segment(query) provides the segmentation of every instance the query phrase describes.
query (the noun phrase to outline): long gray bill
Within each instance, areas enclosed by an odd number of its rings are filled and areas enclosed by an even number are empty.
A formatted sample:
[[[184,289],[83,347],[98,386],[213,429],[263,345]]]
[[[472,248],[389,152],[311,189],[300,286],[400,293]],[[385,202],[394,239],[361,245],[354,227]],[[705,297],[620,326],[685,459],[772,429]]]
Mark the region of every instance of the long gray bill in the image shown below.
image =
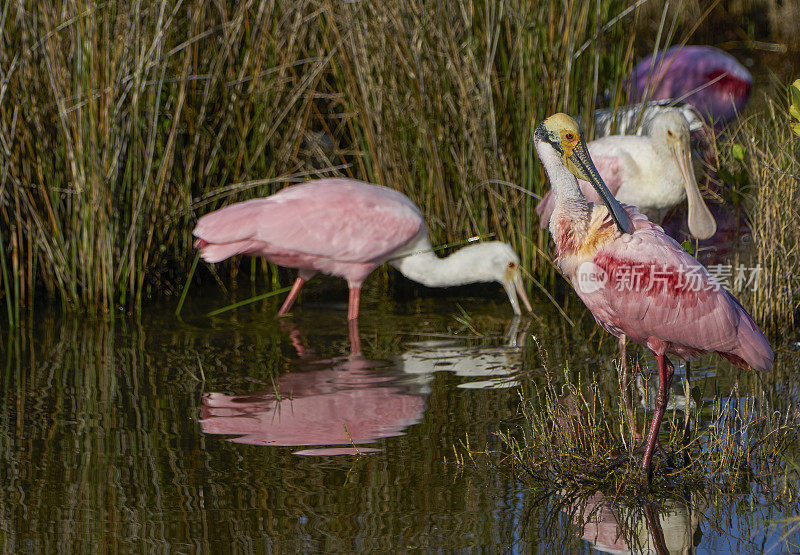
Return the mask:
[[[632,234],[635,229],[628,214],[606,186],[595,166],[592,161],[583,139],[575,146],[569,158],[589,179],[589,181],[604,202],[617,226],[622,233]]]

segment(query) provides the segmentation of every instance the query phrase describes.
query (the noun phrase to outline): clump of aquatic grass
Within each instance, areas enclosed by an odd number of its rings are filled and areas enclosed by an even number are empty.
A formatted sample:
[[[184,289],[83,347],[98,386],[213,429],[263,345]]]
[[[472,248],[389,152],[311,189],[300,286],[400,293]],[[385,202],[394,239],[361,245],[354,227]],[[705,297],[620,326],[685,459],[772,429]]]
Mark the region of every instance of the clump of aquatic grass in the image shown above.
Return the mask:
[[[650,490],[646,489],[641,467],[642,441],[633,435],[636,429],[644,439],[652,412],[640,409],[642,405],[652,407],[654,391],[637,399],[621,385],[609,388],[598,375],[586,381],[573,381],[567,373],[561,381],[551,375],[530,395],[521,397],[519,423],[498,434],[501,446],[498,452],[479,451],[466,444],[466,453],[458,453],[457,460],[463,464],[467,455],[475,464],[489,464],[498,470],[508,470],[533,488],[569,496],[588,496],[598,492],[608,496],[632,499],[648,491],[661,496],[674,494],[685,488],[713,493],[740,492],[755,481],[765,492],[775,487],[794,490],[795,486],[783,480],[789,467],[785,456],[789,449],[797,446],[800,427],[800,411],[793,407],[773,411],[764,396],[741,397],[737,388],[729,397],[703,402],[696,391],[676,400],[674,393],[661,428],[661,448],[657,449],[653,461],[653,482]]]
[[[231,8],[199,1],[140,3],[42,1],[30,4],[8,4],[0,15],[0,128],[3,169],[0,184],[0,217],[4,254],[11,262],[14,305],[32,305],[38,287],[69,308],[105,312],[117,305],[138,305],[150,290],[173,291],[193,257],[191,232],[196,212],[208,210],[221,195],[268,193],[271,181],[304,171],[292,156],[301,143],[303,127],[313,113],[314,87],[328,63],[313,23],[321,18],[307,1],[294,4],[242,2]]]
[[[11,320],[19,306],[32,306],[39,289],[66,308],[108,312],[115,306],[138,307],[149,293],[178,293],[193,259],[190,233],[197,216],[229,202],[270,194],[288,182],[326,175],[345,175],[391,186],[409,194],[423,209],[436,242],[491,232],[515,244],[529,268],[543,261],[536,254],[548,239],[536,229],[532,198],[496,184],[508,181],[539,193],[545,186],[529,144],[530,123],[556,110],[587,114],[600,90],[617,89],[630,64],[633,35],[628,24],[637,12],[623,0],[549,3],[482,1],[424,5],[414,2],[239,2],[235,6],[191,0],[154,3],[45,2],[10,3],[0,13],[0,154],[0,246],[2,290]],[[236,277],[238,261],[223,264],[223,273]],[[264,265],[251,262],[250,276],[268,271]]]
[[[793,133],[783,85],[779,94],[765,94],[763,112],[738,121],[728,137],[718,142],[718,165],[725,169],[725,175],[732,175],[737,178],[725,184],[732,187],[733,195],[753,207],[749,210],[753,239],[752,265],[759,268],[758,280],[748,293],[747,306],[760,324],[773,330],[793,328],[797,311],[800,306],[800,216],[796,208],[800,195],[800,139]]]

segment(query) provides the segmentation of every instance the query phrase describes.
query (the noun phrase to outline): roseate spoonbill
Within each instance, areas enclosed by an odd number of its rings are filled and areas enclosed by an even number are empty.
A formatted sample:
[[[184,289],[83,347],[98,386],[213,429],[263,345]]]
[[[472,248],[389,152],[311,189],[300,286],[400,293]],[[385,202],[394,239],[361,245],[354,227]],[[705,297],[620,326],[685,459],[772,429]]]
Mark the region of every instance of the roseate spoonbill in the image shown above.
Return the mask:
[[[648,127],[648,123],[659,114],[667,111],[678,110],[686,120],[690,135],[690,144],[692,151],[692,158],[696,175],[702,175],[705,164],[712,164],[715,160],[716,155],[712,144],[712,135],[705,121],[692,105],[673,100],[659,100],[620,106],[615,109],[599,109],[594,111],[594,139],[611,135],[643,135]]]
[[[688,224],[690,232],[699,239],[707,239],[716,232],[716,223],[700,194],[691,163],[689,143],[689,130],[686,120],[679,110],[671,110],[659,113],[648,122],[647,136],[627,135],[616,135],[604,137],[589,143],[588,148],[604,181],[613,195],[622,202],[635,206],[656,223],[661,223],[669,209],[686,199],[688,203]],[[556,202],[551,189],[535,209],[540,215],[540,225],[543,229],[549,226]],[[589,183],[581,181],[580,186],[585,198],[593,202],[599,202],[600,198]]]
[[[556,264],[570,279],[577,293],[604,329],[624,342],[630,339],[649,348],[657,357],[659,372],[659,388],[655,412],[648,432],[642,463],[648,485],[651,479],[651,462],[667,401],[674,368],[666,355],[672,354],[686,360],[709,352],[716,352],[738,366],[764,370],[772,366],[773,352],[766,338],[747,312],[732,295],[722,288],[705,268],[655,225],[633,207],[623,207],[614,197],[604,183],[590,156],[578,124],[566,114],[556,114],[543,121],[534,131],[534,142],[551,184],[555,205],[550,222],[550,230],[557,248]],[[603,204],[588,204],[575,177],[590,181]]]
[[[502,284],[517,315],[521,313],[519,300],[532,312],[522,281],[519,258],[508,244],[494,241],[469,245],[445,258],[439,258],[433,253],[422,214],[409,198],[395,190],[350,179],[321,179],[287,188],[269,197],[237,203],[201,217],[193,233],[198,238],[195,244],[205,262],[216,263],[237,254],[246,254],[263,257],[278,265],[299,269],[299,275],[278,314],[285,314],[290,309],[304,283],[320,272],[344,277],[350,286],[348,320],[358,318],[361,284],[371,272],[386,261],[409,278],[430,287],[445,287],[472,283],[497,281]]]
[[[701,114],[715,124],[718,130],[741,113],[750,95],[753,81],[751,74],[732,55],[710,46],[675,46],[645,58],[636,65],[629,78],[630,95],[633,101],[655,99],[678,99],[693,105]]]

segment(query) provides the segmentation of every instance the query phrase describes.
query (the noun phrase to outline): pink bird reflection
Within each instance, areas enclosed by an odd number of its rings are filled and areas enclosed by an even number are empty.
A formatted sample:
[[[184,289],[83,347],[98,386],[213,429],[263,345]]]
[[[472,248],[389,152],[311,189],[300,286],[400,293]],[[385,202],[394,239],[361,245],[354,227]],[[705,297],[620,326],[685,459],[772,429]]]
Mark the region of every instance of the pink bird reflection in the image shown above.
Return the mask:
[[[375,451],[379,449],[359,447],[379,439],[401,435],[406,428],[421,421],[426,402],[422,395],[410,393],[401,385],[392,385],[394,377],[381,374],[370,368],[372,364],[360,357],[350,357],[333,368],[285,374],[277,382],[278,396],[273,390],[243,395],[233,396],[220,393],[206,393],[202,401],[200,422],[202,431],[209,434],[222,434],[239,436],[227,440],[236,443],[276,446],[334,446],[338,447],[298,450],[296,454],[315,455],[355,454]]]

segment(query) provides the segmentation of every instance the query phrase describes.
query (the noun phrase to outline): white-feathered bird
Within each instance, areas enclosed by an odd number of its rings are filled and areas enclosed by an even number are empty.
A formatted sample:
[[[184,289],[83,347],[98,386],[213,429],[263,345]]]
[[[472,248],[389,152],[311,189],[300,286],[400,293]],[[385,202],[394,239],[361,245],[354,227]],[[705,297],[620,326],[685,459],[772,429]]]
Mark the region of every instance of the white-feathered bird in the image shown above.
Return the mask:
[[[700,194],[691,161],[689,141],[689,127],[685,118],[679,110],[669,110],[657,114],[648,122],[645,136],[629,135],[612,135],[592,141],[588,146],[592,158],[602,178],[615,198],[623,203],[635,206],[653,222],[661,223],[669,210],[684,200],[688,201],[688,224],[690,232],[699,239],[709,239],[716,231],[716,223]],[[548,192],[536,208],[540,218],[540,227],[547,229],[555,204],[552,192]],[[597,203],[601,200],[591,185],[584,181],[579,181],[582,192],[588,201]]]

